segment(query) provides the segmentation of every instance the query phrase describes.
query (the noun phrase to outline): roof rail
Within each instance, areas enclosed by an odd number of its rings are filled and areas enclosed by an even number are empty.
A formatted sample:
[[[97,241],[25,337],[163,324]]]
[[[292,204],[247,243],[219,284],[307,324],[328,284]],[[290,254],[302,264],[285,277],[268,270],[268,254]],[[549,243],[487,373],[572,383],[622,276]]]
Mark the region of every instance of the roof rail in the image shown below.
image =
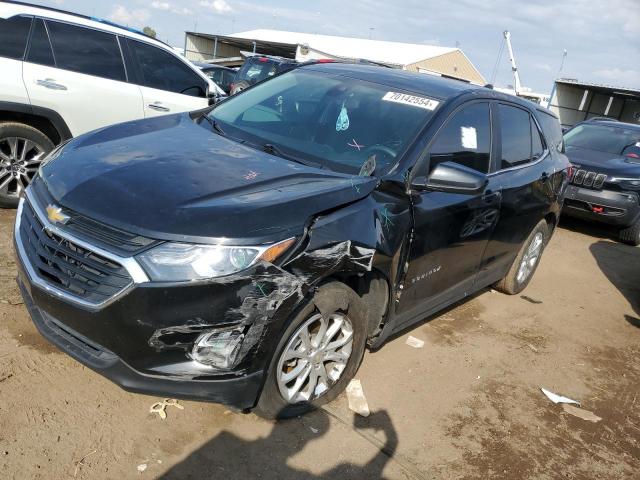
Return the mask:
[[[610,121],[613,122],[619,122],[619,120],[614,118],[601,116],[595,116],[597,117],[592,117],[587,119],[586,121],[589,122]]]
[[[168,44],[139,30],[118,24],[109,20],[77,13],[53,7],[13,0],[4,0],[4,3],[7,3],[25,6],[55,12],[102,23],[134,33],[157,41],[165,45],[171,47]]]

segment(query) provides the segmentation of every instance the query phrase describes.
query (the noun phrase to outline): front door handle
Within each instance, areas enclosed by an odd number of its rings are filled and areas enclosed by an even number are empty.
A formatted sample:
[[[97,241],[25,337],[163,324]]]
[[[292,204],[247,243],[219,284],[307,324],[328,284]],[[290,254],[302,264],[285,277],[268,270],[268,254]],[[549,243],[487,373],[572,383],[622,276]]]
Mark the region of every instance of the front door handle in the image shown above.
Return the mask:
[[[45,78],[47,79],[37,79],[36,82],[37,85],[43,86],[50,89],[57,90],[67,90],[66,86],[56,82],[55,79],[49,78]]]
[[[153,103],[147,105],[147,106],[152,109],[158,111],[165,112],[169,112],[170,110],[169,108],[162,106],[161,102],[155,102]]]

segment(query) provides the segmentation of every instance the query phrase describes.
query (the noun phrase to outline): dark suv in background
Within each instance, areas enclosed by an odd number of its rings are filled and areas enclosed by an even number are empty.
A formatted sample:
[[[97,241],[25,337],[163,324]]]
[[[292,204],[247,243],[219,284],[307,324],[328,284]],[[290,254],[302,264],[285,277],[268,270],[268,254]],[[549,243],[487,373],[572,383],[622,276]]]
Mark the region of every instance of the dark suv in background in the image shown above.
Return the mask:
[[[530,102],[462,82],[379,67],[333,63],[302,66],[204,110],[115,125],[75,138],[49,156],[19,206],[15,230],[20,286],[28,310],[41,333],[67,353],[130,391],[221,402],[271,417],[296,415],[334,399],[355,375],[367,344],[374,348],[399,331],[491,284],[510,295],[524,290],[558,221],[570,164],[562,152],[562,135],[557,117]]]
[[[605,224],[617,229],[621,241],[635,246],[640,245],[640,125],[625,123],[614,120],[596,119],[577,124],[564,134],[566,152],[574,168],[571,184],[568,189],[563,212],[567,215]]]
[[[233,95],[253,85],[278,74],[296,68],[299,64],[296,60],[276,56],[264,55],[254,55],[248,57],[238,71],[231,85],[230,94]]]

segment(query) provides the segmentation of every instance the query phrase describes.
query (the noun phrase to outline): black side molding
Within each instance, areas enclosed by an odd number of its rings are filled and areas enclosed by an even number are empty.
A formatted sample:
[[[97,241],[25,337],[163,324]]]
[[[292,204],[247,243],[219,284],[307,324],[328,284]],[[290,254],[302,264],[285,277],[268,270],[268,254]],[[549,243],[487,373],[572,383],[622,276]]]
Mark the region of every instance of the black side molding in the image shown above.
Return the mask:
[[[4,111],[41,117],[49,121],[56,130],[60,138],[60,143],[73,137],[64,119],[55,111],[47,108],[20,103],[0,101],[0,111]]]

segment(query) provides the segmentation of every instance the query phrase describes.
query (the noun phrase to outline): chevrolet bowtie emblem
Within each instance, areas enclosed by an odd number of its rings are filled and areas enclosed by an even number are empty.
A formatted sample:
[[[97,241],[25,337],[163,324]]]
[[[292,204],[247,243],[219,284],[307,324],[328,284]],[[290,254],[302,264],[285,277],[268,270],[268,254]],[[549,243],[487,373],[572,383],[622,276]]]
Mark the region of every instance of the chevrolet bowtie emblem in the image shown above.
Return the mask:
[[[48,205],[46,208],[47,216],[50,222],[55,224],[57,223],[66,224],[70,217],[62,212],[62,208],[52,205]]]

